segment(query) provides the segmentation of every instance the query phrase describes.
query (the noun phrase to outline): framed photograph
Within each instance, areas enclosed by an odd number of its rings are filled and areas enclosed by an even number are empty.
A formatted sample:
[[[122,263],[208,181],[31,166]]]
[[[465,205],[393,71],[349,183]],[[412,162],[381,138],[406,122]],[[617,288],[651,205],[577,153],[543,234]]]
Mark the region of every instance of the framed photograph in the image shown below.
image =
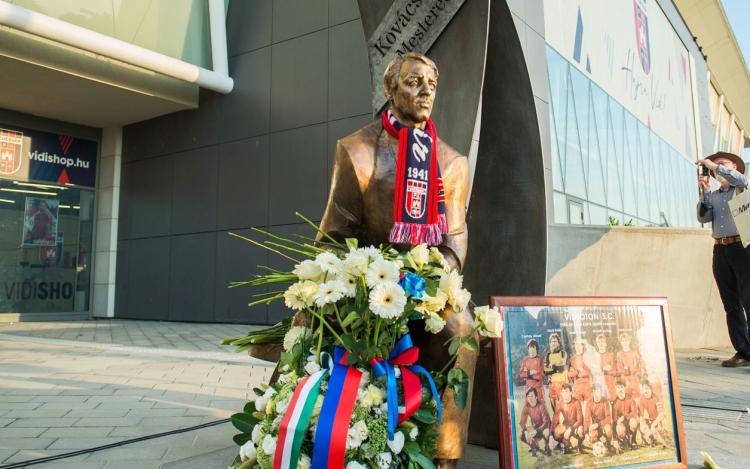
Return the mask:
[[[58,220],[59,208],[59,200],[30,197],[26,197],[25,205],[22,246],[45,246],[54,247],[57,243]]]
[[[505,327],[502,338],[493,341],[501,469],[641,468],[684,469],[688,467],[675,361],[666,298],[496,297],[490,297],[490,305],[501,311]]]

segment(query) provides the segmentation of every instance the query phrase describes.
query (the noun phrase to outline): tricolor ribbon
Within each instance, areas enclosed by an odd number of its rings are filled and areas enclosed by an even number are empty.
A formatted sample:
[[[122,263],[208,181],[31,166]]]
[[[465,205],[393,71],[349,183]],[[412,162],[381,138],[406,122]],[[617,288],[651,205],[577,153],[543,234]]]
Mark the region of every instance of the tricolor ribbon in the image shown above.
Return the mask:
[[[356,369],[346,365],[346,350],[337,346],[334,351],[334,357],[331,374],[326,392],[317,427],[314,446],[311,469],[340,469],[344,467],[347,436],[354,406],[358,395],[359,385],[363,374]]]
[[[297,469],[303,437],[313,411],[319,392],[320,385],[333,366],[329,355],[324,353],[322,357],[322,364],[328,366],[300,381],[292,396],[288,409],[280,424],[277,442],[277,449],[274,456],[273,469]]]
[[[412,338],[408,334],[402,337],[391,352],[388,360],[379,357],[371,360],[374,378],[386,376],[387,384],[388,430],[389,440],[393,442],[396,426],[411,416],[419,409],[422,399],[422,391],[421,382],[417,374],[421,374],[425,376],[430,385],[433,397],[435,398],[439,423],[442,421],[442,411],[441,402],[435,384],[428,371],[415,363],[418,358],[419,349],[413,345]],[[400,367],[404,396],[404,403],[403,412],[398,405],[398,390],[395,370],[395,365]]]

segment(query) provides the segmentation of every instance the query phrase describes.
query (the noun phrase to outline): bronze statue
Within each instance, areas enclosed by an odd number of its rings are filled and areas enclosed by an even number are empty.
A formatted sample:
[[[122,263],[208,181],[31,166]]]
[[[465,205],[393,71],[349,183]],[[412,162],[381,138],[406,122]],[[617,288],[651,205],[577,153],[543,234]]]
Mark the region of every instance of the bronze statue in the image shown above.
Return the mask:
[[[321,224],[321,229],[336,239],[357,238],[361,246],[389,244],[389,234],[394,224],[394,197],[398,139],[385,131],[382,120],[378,120],[339,141],[336,148],[331,189],[327,206]],[[437,88],[438,70],[434,63],[422,54],[408,53],[391,61],[384,75],[383,88],[392,114],[403,127],[424,129],[432,110]],[[465,212],[468,187],[468,159],[439,139],[436,146],[439,166],[445,191],[445,215],[448,230],[438,248],[452,267],[461,271],[466,256],[468,235],[465,219]],[[453,402],[452,391],[447,390],[442,397],[444,415],[437,446],[436,467],[441,468],[453,468],[462,456],[466,444],[471,403],[462,412]],[[420,362],[429,369],[440,370],[448,360],[449,355],[443,343],[456,334],[468,334],[473,326],[472,314],[468,309],[455,314],[449,306],[440,314],[448,323],[437,336],[419,330],[411,332],[421,351]],[[473,384],[476,354],[465,349],[460,352],[458,363],[469,376]],[[396,249],[407,250],[410,246],[395,244]]]

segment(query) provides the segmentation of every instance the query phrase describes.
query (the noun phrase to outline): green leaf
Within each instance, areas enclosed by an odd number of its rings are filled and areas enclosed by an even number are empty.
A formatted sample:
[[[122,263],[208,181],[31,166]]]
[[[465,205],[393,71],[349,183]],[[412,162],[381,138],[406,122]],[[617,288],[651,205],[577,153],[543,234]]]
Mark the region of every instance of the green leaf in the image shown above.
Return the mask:
[[[446,383],[446,376],[438,372],[433,372],[432,376],[435,383],[437,389],[440,390]]]
[[[241,433],[233,436],[233,441],[239,446],[241,446],[252,439],[252,438],[251,434],[247,433]]]
[[[421,447],[416,442],[412,441],[408,441],[403,445],[403,450],[408,454],[416,453],[420,453],[421,451]]]
[[[356,345],[356,341],[354,339],[351,335],[352,334],[343,334],[342,336],[341,334],[341,339],[346,347],[350,350],[354,350]]]
[[[436,418],[432,412],[426,409],[419,409],[411,416],[416,420],[425,424],[432,424],[436,422]]]
[[[437,292],[439,286],[439,282],[438,280],[430,279],[425,279],[426,293],[430,296],[435,296]]]
[[[254,391],[255,395],[259,396],[259,397],[264,395],[264,391],[262,389],[258,388],[253,388],[253,393]]]
[[[454,395],[454,401],[459,409],[464,410],[467,406],[470,395],[470,382],[469,378],[462,370],[461,372],[463,375],[459,382],[451,385]]]
[[[460,343],[460,339],[456,338],[451,341],[451,342],[448,349],[449,355],[454,355],[457,353]]]
[[[424,317],[422,313],[418,312],[414,312],[407,318],[411,321],[422,319]]]
[[[474,338],[470,338],[464,345],[466,347],[478,353],[479,351],[479,345],[478,341]]]
[[[342,322],[342,327],[345,327],[349,325],[355,321],[360,318],[360,316],[358,312],[354,311],[350,313],[349,313]]]
[[[244,407],[243,411],[244,413],[252,416],[257,410],[256,411],[255,402],[253,401],[249,401]]]
[[[409,458],[416,463],[423,469],[436,469],[432,461],[427,457],[421,453],[409,453]]]
[[[294,360],[294,355],[291,353],[286,352],[282,352],[280,358],[280,362],[284,365],[289,365],[293,364]]]
[[[347,247],[348,247],[351,249],[357,249],[358,245],[358,240],[355,238],[346,238],[345,242],[346,242]]]
[[[244,413],[236,413],[231,416],[231,421],[234,426],[240,431],[244,433],[251,433],[254,427],[259,421],[259,420],[252,416],[248,415]]]

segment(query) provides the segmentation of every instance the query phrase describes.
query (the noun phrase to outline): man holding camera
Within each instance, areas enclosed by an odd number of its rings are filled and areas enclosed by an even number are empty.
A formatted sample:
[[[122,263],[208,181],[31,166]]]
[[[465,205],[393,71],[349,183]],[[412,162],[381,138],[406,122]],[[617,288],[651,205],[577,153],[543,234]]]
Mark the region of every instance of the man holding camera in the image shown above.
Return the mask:
[[[728,330],[732,344],[737,353],[731,358],[722,362],[722,366],[729,367],[750,366],[750,338],[748,334],[748,325],[747,314],[750,309],[750,252],[744,248],[727,202],[747,187],[749,179],[744,175],[745,163],[735,154],[720,152],[697,162],[704,168],[699,178],[699,185],[703,193],[702,199],[698,206],[698,220],[702,223],[712,222],[712,235],[715,240],[713,252],[713,273],[726,314]],[[710,191],[709,172],[720,184],[719,190]]]

